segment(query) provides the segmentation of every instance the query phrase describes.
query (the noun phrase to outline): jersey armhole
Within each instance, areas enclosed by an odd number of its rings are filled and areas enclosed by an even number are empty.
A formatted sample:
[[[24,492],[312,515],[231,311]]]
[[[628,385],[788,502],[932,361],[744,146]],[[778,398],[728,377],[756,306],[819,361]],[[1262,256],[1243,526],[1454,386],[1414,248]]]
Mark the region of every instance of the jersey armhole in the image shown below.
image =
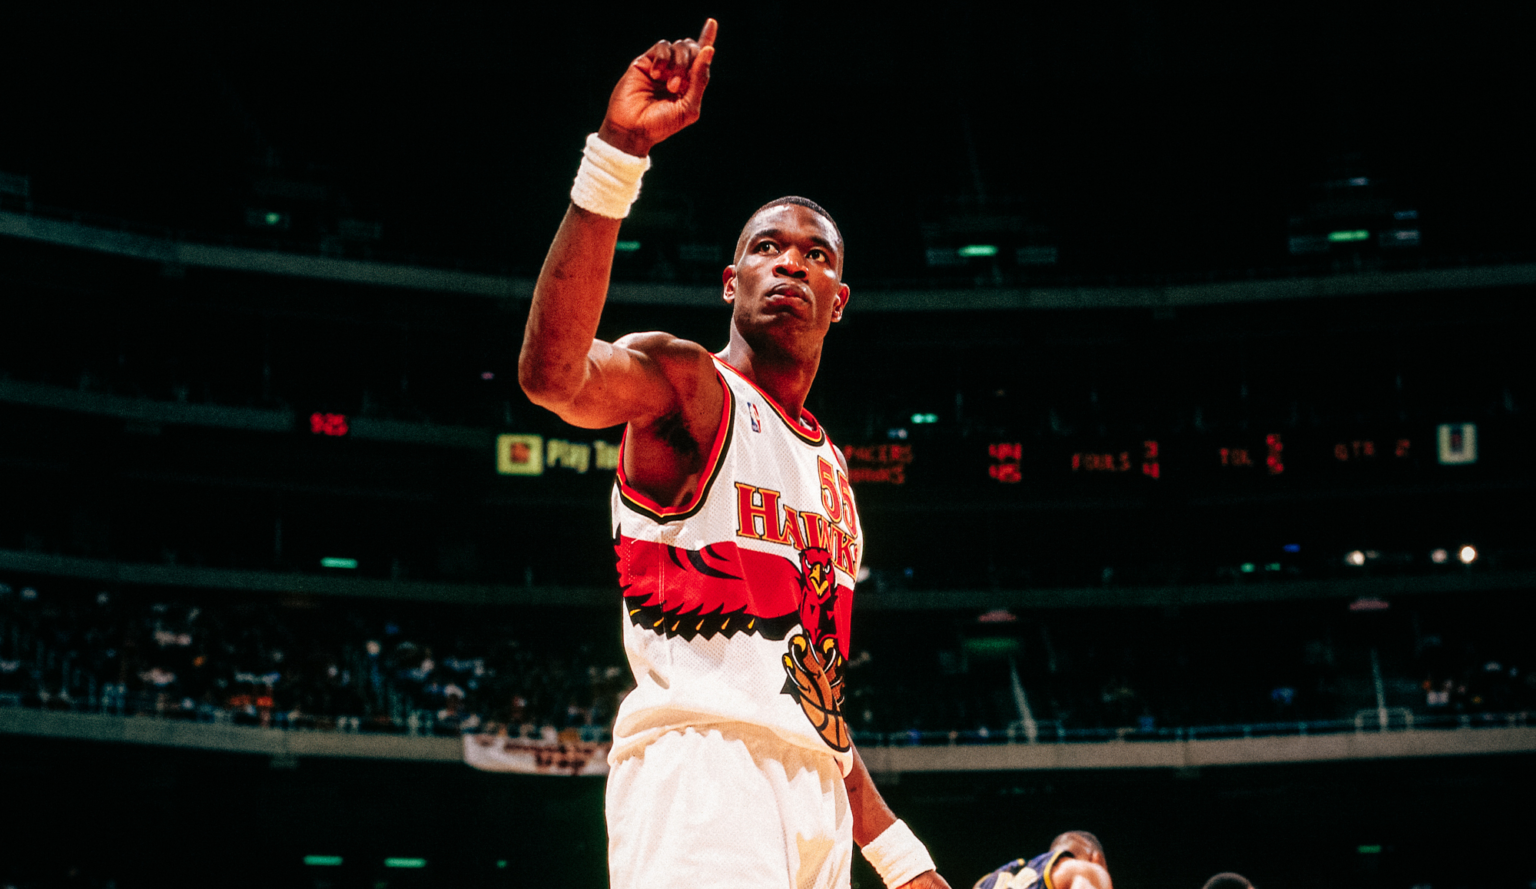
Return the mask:
[[[717,365],[714,370],[722,390],[722,414],[697,494],[686,507],[665,507],[629,485],[624,468],[624,457],[628,442],[628,426],[621,438],[618,457],[617,480],[620,496],[626,506],[658,523],[683,520],[696,514],[706,501],[720,471],[724,456],[730,445],[734,428],[735,400],[734,393]]]
[[[1056,852],[1048,859],[1041,875],[1042,883],[1045,889],[1056,889],[1054,880],[1052,874],[1057,863],[1064,858],[1076,858],[1071,852],[1065,849],[1061,849]]]

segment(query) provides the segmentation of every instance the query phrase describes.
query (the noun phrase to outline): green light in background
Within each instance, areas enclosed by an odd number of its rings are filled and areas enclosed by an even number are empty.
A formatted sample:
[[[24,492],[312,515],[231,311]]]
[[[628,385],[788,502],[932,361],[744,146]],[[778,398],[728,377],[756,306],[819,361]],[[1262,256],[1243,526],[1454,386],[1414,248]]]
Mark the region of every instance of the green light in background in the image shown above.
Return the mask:
[[[359,563],[356,559],[336,557],[325,557],[320,560],[321,567],[355,570]]]
[[[1241,563],[1240,569],[1242,573],[1253,573],[1256,567],[1254,563]]]
[[[1281,563],[1268,563],[1266,566],[1266,571],[1277,572],[1281,570]]]
[[[426,859],[420,858],[386,858],[383,865],[388,868],[424,868],[427,864]]]
[[[269,212],[264,216],[266,224],[275,226],[281,223],[282,217],[280,213],[274,212]]]
[[[1350,231],[1337,231],[1329,233],[1328,238],[1329,242],[1344,242],[1364,240],[1368,238],[1370,233],[1366,230],[1354,230]]]
[[[630,253],[638,251],[641,246],[641,242],[633,240],[621,240],[616,243],[615,248],[616,252],[623,253]]]
[[[506,868],[508,863],[506,859],[496,861],[496,866],[501,869]]]
[[[343,862],[342,856],[318,855],[305,855],[302,862],[307,866],[340,866]]]
[[[999,249],[994,245],[986,245],[968,245],[958,248],[957,253],[962,257],[989,257],[997,255]]]
[[[913,414],[910,419],[911,423],[919,425],[924,424],[933,424],[938,422],[938,418],[936,414],[928,413],[920,413],[918,414]]]
[[[1381,853],[1382,849],[1381,845],[1360,845],[1358,848],[1358,854],[1377,854]]]
[[[1017,652],[1020,647],[1019,639],[1008,637],[979,637],[964,640],[964,647],[969,653],[981,656],[1001,656]]]

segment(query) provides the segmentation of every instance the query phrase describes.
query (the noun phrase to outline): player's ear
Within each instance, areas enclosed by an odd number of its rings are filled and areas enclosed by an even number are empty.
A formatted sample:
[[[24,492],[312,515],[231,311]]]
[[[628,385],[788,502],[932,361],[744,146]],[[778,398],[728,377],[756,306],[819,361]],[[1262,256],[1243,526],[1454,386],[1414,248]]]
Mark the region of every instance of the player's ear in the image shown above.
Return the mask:
[[[736,269],[734,265],[729,265],[722,271],[723,297],[724,302],[728,303],[732,303],[735,295],[735,285]]]
[[[832,315],[832,322],[839,322],[845,310],[851,293],[850,289],[847,284],[842,284],[838,292]]]

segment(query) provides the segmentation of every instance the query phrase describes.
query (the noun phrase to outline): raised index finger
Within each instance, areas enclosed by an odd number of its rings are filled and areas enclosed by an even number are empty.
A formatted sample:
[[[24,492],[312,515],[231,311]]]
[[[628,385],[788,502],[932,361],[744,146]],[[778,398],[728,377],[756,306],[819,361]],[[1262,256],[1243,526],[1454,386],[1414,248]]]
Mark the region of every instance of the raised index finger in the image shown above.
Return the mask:
[[[700,47],[712,46],[714,42],[718,26],[717,20],[708,17],[703,27],[697,42]]]

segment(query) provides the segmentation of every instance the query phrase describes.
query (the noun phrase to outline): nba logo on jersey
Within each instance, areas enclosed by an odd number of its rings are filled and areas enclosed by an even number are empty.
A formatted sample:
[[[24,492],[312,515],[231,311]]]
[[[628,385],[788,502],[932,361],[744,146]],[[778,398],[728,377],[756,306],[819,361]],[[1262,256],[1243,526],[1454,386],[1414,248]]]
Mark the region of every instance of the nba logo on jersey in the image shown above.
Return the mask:
[[[748,402],[748,406],[750,413],[750,420],[751,428],[754,433],[761,433],[761,424],[758,410],[754,402]]]

